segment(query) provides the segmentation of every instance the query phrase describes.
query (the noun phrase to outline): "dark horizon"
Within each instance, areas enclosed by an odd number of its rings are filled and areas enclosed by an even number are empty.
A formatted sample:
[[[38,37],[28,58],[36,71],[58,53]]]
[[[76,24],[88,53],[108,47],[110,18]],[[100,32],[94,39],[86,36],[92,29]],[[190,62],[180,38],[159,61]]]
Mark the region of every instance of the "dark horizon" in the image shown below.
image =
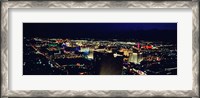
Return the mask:
[[[64,38],[79,39],[83,38],[100,39],[107,39],[105,40],[112,39],[118,39],[122,40],[127,39],[141,40],[158,41],[166,41],[173,42],[177,43],[177,23],[23,23],[23,33],[24,37],[31,37],[52,38]]]

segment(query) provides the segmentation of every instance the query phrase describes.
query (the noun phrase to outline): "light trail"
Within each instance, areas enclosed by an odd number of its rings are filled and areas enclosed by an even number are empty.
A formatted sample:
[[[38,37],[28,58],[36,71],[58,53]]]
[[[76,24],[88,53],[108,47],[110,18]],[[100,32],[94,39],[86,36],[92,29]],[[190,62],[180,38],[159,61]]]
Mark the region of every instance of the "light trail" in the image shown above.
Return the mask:
[[[38,49],[33,45],[31,43],[31,47],[36,51],[37,51],[37,53],[43,56],[49,60],[51,62],[52,62],[53,65],[57,68],[61,68],[61,67],[57,62],[50,60],[52,59],[43,53],[38,50],[40,49]]]

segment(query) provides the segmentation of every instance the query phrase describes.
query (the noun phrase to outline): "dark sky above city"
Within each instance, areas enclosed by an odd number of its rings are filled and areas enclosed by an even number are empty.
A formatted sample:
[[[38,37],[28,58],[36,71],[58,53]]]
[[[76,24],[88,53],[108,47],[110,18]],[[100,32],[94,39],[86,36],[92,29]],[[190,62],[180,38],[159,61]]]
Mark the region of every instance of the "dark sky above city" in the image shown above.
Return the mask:
[[[79,38],[85,38],[104,39],[132,39],[151,40],[155,40],[176,41],[177,39],[177,23],[23,23],[23,35],[26,37],[49,37],[70,38],[74,39],[74,38],[78,39]]]

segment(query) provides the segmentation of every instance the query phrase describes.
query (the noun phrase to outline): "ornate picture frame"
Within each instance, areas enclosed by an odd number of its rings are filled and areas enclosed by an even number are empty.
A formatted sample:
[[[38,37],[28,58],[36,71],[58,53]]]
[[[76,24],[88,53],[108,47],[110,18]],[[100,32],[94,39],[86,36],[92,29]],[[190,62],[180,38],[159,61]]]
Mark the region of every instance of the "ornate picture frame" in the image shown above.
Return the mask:
[[[144,1],[2,1],[1,4],[1,75],[2,79],[1,88],[2,97],[76,97],[74,96],[95,97],[154,97],[158,96],[167,97],[199,97],[199,1]],[[192,9],[192,38],[192,58],[193,63],[192,66],[192,73],[193,77],[192,90],[136,90],[77,90],[41,90],[21,90],[13,91],[8,89],[9,80],[8,76],[9,60],[8,61],[9,55],[9,51],[8,53],[9,46],[8,42],[9,22],[9,9],[17,9],[15,8],[20,8],[24,9],[31,8],[188,8]]]

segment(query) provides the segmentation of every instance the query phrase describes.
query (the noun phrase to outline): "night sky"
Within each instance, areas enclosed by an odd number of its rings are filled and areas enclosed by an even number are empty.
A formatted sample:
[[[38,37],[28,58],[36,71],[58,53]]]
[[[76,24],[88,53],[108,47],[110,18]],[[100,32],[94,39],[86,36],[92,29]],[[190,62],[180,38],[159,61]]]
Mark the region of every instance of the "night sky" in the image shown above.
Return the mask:
[[[177,23],[23,23],[23,36],[26,37],[32,37],[51,38],[64,38],[79,39],[84,38],[103,39],[122,39],[120,40],[126,39],[145,40],[153,40],[157,41],[158,40],[165,41],[169,41],[176,42],[177,40]]]

